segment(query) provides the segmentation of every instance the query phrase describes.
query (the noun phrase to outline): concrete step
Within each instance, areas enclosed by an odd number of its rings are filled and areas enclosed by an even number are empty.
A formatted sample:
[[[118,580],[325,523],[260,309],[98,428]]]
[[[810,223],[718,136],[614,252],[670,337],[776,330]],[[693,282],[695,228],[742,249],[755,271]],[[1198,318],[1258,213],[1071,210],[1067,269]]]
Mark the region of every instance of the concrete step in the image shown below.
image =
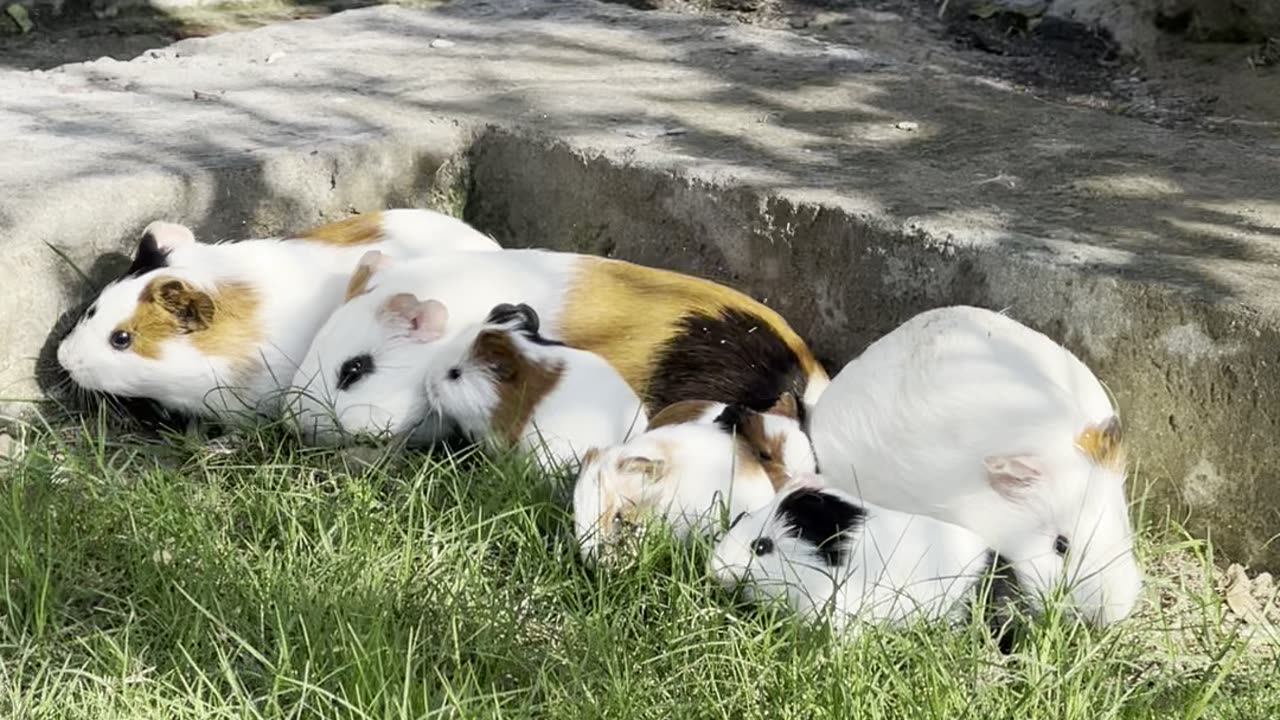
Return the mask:
[[[129,62],[104,60],[38,72],[0,71],[0,127],[7,129],[0,169],[0,224],[9,273],[0,287],[0,390],[6,413],[23,412],[49,388],[57,323],[85,296],[85,282],[61,255],[99,282],[111,275],[145,223],[161,217],[188,222],[207,240],[269,234],[384,206],[430,206],[455,209],[509,246],[546,246],[598,252],[701,274],[737,285],[779,309],[836,366],[916,311],[958,301],[1005,309],[1077,350],[1114,389],[1139,461],[1135,485],[1151,484],[1151,505],[1174,507],[1234,559],[1280,570],[1280,548],[1265,544],[1280,528],[1280,339],[1280,143],[1246,145],[1226,137],[1165,129],[1103,112],[1042,101],[999,83],[929,63],[898,48],[849,47],[777,31],[579,0],[539,0],[521,3],[460,0],[433,12],[383,6],[177,44]]]

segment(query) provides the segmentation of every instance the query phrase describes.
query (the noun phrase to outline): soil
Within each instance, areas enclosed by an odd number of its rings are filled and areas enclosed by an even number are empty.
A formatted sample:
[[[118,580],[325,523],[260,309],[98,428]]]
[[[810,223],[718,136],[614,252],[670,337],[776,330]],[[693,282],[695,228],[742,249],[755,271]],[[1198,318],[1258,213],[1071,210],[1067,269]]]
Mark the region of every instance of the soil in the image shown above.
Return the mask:
[[[963,0],[946,1],[940,14],[938,0],[612,0],[638,8],[715,15],[766,27],[781,27],[825,41],[877,47],[898,46],[922,63],[989,77],[1048,100],[1103,109],[1167,126],[1186,125],[1273,141],[1280,133],[1280,38],[1249,44],[1193,43],[1181,35],[1166,33],[1155,56],[1143,62],[1124,55],[1106,33],[1054,18],[1029,18],[1007,12],[980,18],[958,7],[972,7]],[[163,13],[128,9],[108,19],[86,11],[54,17],[36,12],[37,29],[22,35],[7,16],[0,16],[0,68],[41,69],[105,56],[125,60],[181,39],[255,27],[274,22],[320,16],[346,9],[373,4],[373,0],[327,0],[319,2],[272,1]],[[405,0],[399,4],[422,5],[432,0]]]

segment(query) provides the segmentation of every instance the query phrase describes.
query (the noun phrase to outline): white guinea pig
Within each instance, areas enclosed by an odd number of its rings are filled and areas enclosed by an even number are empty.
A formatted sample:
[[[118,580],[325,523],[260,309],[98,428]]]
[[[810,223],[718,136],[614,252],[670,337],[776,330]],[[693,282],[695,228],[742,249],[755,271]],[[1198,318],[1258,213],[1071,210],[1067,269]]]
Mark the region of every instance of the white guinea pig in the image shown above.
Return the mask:
[[[740,589],[749,601],[784,600],[796,611],[807,617],[829,612],[835,627],[851,628],[857,624],[897,625],[919,619],[963,619],[982,591],[991,590],[989,610],[1016,594],[1017,578],[999,565],[999,559],[980,536],[966,529],[925,516],[897,512],[875,506],[839,490],[823,487],[818,476],[803,476],[785,486],[767,506],[738,517],[717,544],[709,565],[712,576],[728,589]],[[1000,632],[1002,649],[1013,636]]]
[[[971,529],[1011,563],[1037,597],[1064,582],[1072,610],[1084,619],[1102,625],[1128,616],[1141,591],[1141,575],[1132,552],[1132,537],[1124,489],[1125,471],[1118,417],[1101,383],[1073,354],[1045,336],[1001,314],[973,307],[949,307],[923,312],[872,344],[836,376],[811,414],[809,429],[825,481],[883,507],[935,517]]]
[[[808,440],[796,419],[773,413],[759,413],[737,406],[701,402],[671,408],[656,415],[648,431],[622,445],[588,451],[574,488],[573,507],[575,529],[583,556],[591,558],[623,532],[641,524],[648,515],[661,516],[681,539],[710,528],[722,507],[730,516],[764,506],[794,473],[814,471],[814,461]]]
[[[426,395],[429,412],[440,413],[473,441],[487,441],[500,447],[518,446],[533,455],[546,470],[575,465],[590,448],[621,443],[647,423],[640,398],[609,364],[593,353],[569,347],[540,335],[538,313],[526,304],[495,306],[484,323],[465,328],[434,352],[426,374]],[[443,336],[448,309],[433,299],[421,302],[411,295],[402,295],[400,301],[415,304],[429,324],[435,322]]]
[[[765,410],[787,391],[812,404],[829,379],[803,341],[775,311],[741,293],[708,280],[606,258],[531,249],[486,253],[463,253],[402,263],[376,263],[357,272],[352,284],[362,289],[332,315],[316,336],[293,385],[304,389],[296,408],[308,440],[334,442],[361,435],[398,435],[417,445],[438,440],[439,423],[424,418],[427,402],[421,389],[434,344],[409,331],[403,316],[387,305],[398,294],[437,299],[448,307],[452,322],[459,327],[481,322],[495,304],[524,302],[536,309],[548,336],[605,358],[641,398],[650,414],[681,398],[700,397]],[[342,374],[342,368],[354,363],[364,370],[358,374]]]
[[[393,256],[408,257],[460,250],[491,251],[501,249],[494,241],[460,220],[432,211],[403,209],[362,214],[287,238],[208,244],[197,242],[189,228],[171,223],[154,222],[144,232],[132,264],[121,278],[106,286],[57,349],[58,362],[81,389],[124,397],[153,399],[164,407],[192,416],[234,421],[278,413],[281,391],[292,379],[316,331],[339,304],[355,263],[366,250],[375,249]]]

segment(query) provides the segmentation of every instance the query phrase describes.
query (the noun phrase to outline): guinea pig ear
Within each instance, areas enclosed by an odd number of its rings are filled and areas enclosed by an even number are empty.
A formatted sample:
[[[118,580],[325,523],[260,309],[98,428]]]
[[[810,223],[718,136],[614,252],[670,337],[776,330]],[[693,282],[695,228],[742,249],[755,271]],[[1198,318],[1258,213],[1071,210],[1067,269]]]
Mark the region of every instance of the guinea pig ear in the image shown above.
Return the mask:
[[[773,406],[766,411],[767,414],[777,415],[796,420],[799,418],[798,407],[794,393],[789,392],[784,392],[779,397]]]
[[[215,304],[209,295],[180,279],[168,278],[152,283],[148,288],[148,297],[175,318],[181,331],[187,333],[203,330],[213,323],[215,312]]]
[[[345,295],[345,302],[366,293],[371,289],[369,282],[373,275],[388,267],[391,263],[390,258],[378,250],[371,250],[364,253],[358,262],[349,279]]]
[[[1025,493],[1045,478],[1039,458],[1029,455],[1011,455],[1009,456],[991,456],[984,459],[984,464],[990,486],[1004,498],[1013,501],[1017,501],[1024,497]]]
[[[618,472],[630,475],[637,475],[646,483],[658,482],[667,474],[667,465],[665,460],[638,456],[633,456],[620,459],[617,466]]]
[[[448,323],[448,310],[444,304],[434,299],[420,302],[412,293],[399,293],[390,297],[384,304],[380,312],[383,319],[402,328],[406,336],[418,342],[431,342],[442,337]]]
[[[138,276],[167,265],[167,256],[174,248],[195,243],[195,239],[191,230],[185,226],[168,222],[158,221],[150,224],[144,229],[133,259],[123,276],[128,277]]]
[[[496,306],[491,310],[486,320],[486,324],[493,324],[504,325],[529,334],[538,334],[540,327],[540,319],[537,313],[530,305],[523,303],[516,305],[505,303]]]

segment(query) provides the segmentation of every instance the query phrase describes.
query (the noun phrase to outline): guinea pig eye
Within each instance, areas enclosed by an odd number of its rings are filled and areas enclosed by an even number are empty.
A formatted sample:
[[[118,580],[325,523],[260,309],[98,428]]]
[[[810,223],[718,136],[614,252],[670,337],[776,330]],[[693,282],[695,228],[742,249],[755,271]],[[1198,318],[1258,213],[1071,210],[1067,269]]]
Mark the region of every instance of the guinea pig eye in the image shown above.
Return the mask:
[[[772,539],[767,537],[762,537],[755,540],[751,545],[751,551],[756,556],[763,556],[772,553],[774,549],[774,544]]]
[[[1065,557],[1069,549],[1069,540],[1063,535],[1059,535],[1055,538],[1054,545],[1054,550],[1057,555]]]
[[[461,369],[457,367],[453,367],[448,370],[447,375],[447,379],[457,381],[461,376]]]
[[[759,459],[764,462],[771,462],[773,458],[772,454],[766,450],[760,450],[757,454]]]
[[[128,331],[122,330],[114,330],[109,337],[109,343],[114,349],[123,351],[129,348],[132,343],[132,335]]]
[[[89,307],[85,315],[85,319],[91,319],[95,316],[97,311],[97,307],[96,303]]]
[[[348,359],[343,363],[339,370],[337,387],[338,391],[344,391],[365,376],[373,372],[375,368],[371,355],[365,354]]]

